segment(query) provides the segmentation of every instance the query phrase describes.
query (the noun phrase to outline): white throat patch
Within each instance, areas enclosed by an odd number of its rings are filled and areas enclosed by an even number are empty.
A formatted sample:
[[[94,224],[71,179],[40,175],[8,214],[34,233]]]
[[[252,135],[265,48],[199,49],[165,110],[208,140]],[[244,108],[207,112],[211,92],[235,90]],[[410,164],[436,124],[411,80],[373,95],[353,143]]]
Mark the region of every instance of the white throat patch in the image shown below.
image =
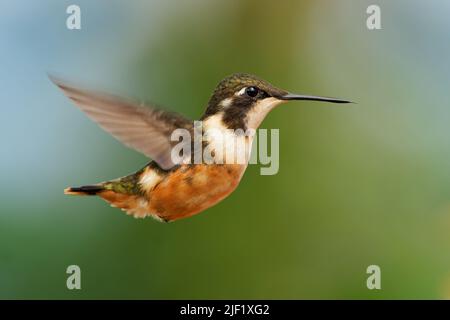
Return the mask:
[[[236,130],[226,128],[222,120],[223,116],[223,113],[218,113],[208,118],[203,124],[203,128],[207,133],[203,138],[208,142],[208,146],[213,150],[215,155],[213,157],[217,163],[225,163],[232,164],[230,163],[247,164],[250,157],[254,135],[245,135],[242,129],[238,129],[240,133]]]
[[[273,97],[269,97],[258,101],[247,114],[247,126],[248,128],[256,130],[267,115],[271,110],[280,104],[286,102]]]

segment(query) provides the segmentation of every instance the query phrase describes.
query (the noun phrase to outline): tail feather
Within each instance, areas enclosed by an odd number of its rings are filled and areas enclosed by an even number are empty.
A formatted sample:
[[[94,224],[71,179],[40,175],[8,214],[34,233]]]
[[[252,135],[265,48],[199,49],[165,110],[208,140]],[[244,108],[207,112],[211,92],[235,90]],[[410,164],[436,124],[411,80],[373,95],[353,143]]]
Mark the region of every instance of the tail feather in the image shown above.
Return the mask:
[[[96,184],[77,187],[70,187],[65,189],[64,193],[68,195],[76,195],[80,196],[87,195],[89,196],[96,195],[108,202],[111,206],[116,207],[137,218],[143,218],[147,216],[150,216],[158,220],[166,221],[155,213],[153,213],[149,206],[149,198],[142,190],[141,192],[139,181],[144,169],[134,174],[121,178]]]
[[[101,185],[86,185],[88,186],[74,187],[65,188],[64,193],[70,195],[96,195],[100,192],[105,190],[103,186]]]

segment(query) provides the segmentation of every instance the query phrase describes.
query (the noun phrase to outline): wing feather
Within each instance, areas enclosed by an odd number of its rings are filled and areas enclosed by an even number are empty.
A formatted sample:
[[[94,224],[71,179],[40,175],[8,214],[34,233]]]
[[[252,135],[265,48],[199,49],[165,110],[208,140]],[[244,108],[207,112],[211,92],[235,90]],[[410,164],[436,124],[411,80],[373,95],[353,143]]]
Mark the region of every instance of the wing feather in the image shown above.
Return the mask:
[[[53,77],[49,77],[76,105],[80,109],[92,120],[102,128],[124,144],[142,153],[156,161],[160,167],[166,170],[171,168],[175,165],[171,159],[171,151],[173,143],[170,139],[172,132],[178,128],[182,128],[192,130],[193,126],[192,121],[176,113],[170,112],[136,103],[132,101],[114,96],[87,90],[79,89]]]

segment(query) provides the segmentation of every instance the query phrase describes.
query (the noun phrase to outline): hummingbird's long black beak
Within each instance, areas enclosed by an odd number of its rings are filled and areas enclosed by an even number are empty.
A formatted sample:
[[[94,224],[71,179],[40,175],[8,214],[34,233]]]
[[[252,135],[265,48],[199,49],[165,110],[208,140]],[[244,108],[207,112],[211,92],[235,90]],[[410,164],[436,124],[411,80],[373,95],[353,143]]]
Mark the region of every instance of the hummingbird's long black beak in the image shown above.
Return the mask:
[[[278,98],[282,100],[301,100],[320,101],[324,102],[341,103],[354,103],[351,101],[345,100],[328,97],[313,96],[307,95],[301,95],[290,93],[289,93],[278,97]]]

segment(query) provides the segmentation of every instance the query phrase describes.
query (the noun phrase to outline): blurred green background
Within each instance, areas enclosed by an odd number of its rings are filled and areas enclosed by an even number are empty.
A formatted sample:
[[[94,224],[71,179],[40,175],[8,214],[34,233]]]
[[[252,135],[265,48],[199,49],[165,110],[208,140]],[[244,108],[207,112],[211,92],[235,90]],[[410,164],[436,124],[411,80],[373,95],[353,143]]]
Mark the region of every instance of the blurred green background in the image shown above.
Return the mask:
[[[211,1],[201,0],[179,1],[51,1],[0,1],[0,72],[1,124],[0,298],[54,298],[223,299],[450,298],[450,97],[449,90],[450,58],[450,3],[446,1],[348,1]],[[251,72],[285,89],[302,93],[334,96],[359,102],[355,105],[343,106],[306,102],[289,103],[273,111],[263,123],[264,128],[280,128],[280,172],[273,176],[260,176],[258,165],[250,166],[235,194],[198,216],[168,224],[130,218],[97,198],[64,197],[64,187],[97,182],[125,175],[142,167],[148,159],[117,142],[88,119],[47,79],[46,71],[92,87],[161,104],[198,119],[216,83],[233,72]],[[82,8],[82,30],[66,30],[66,7],[75,2]],[[69,291],[66,287],[66,268],[73,263],[82,269],[82,291]],[[371,3],[381,6],[382,30],[369,31],[366,27],[366,9]],[[383,290],[366,289],[366,267],[373,264],[381,266]]]

